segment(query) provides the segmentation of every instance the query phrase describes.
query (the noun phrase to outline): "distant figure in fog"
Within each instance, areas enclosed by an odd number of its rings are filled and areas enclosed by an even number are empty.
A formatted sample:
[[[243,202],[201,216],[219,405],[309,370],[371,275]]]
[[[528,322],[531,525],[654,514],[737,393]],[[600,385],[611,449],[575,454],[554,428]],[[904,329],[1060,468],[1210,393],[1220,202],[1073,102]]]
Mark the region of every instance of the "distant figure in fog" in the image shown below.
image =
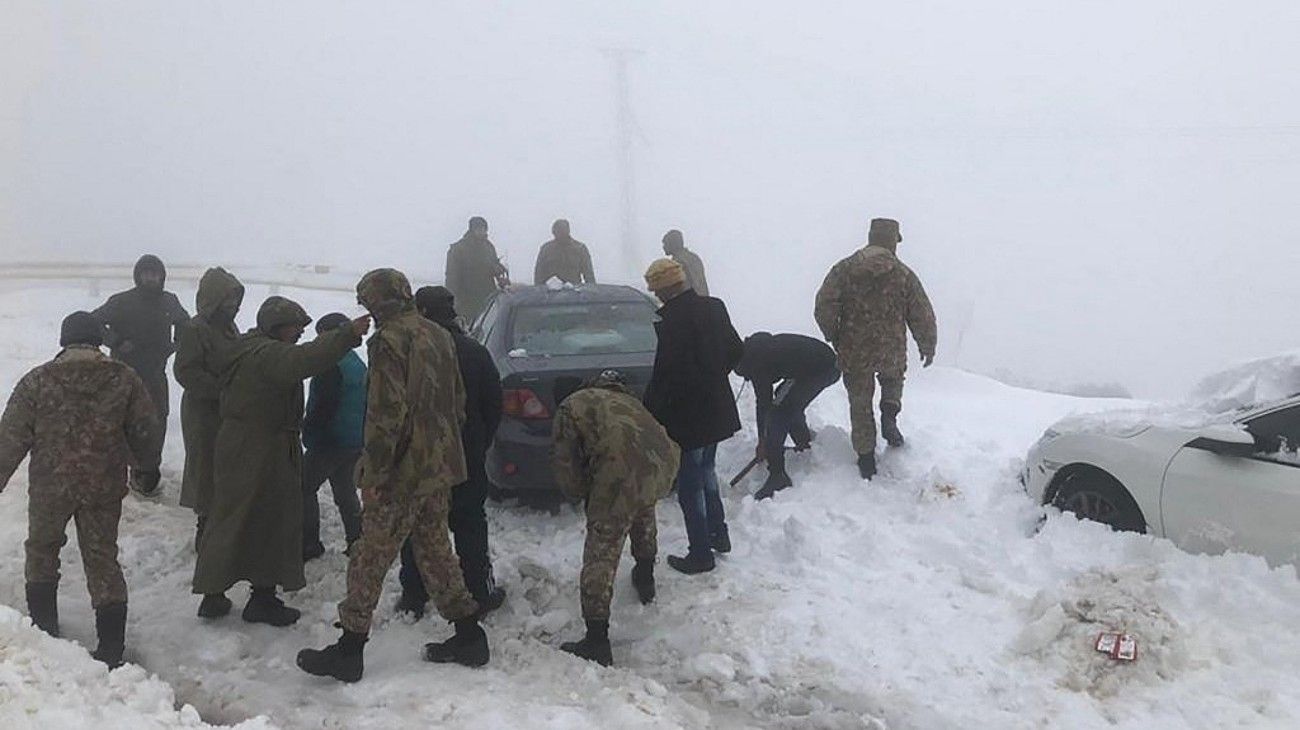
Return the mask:
[[[158,414],[160,426],[154,433],[155,441],[136,465],[131,476],[131,486],[144,496],[156,496],[160,487],[160,466],[170,408],[168,380],[166,369],[167,361],[176,350],[175,330],[189,320],[189,315],[174,294],[165,290],[166,270],[162,261],[154,255],[144,255],[137,261],[134,271],[135,288],[113,295],[93,313],[105,326],[105,342],[114,358],[128,364],[145,383]]]
[[[815,318],[826,340],[836,348],[849,397],[853,441],[861,477],[869,480],[876,472],[876,429],[873,400],[877,380],[881,388],[881,433],[891,447],[901,447],[905,442],[896,420],[902,408],[903,383],[907,364],[906,332],[910,329],[926,368],[933,363],[937,341],[935,314],[918,276],[898,259],[895,249],[902,240],[897,220],[880,218],[871,220],[868,245],[833,266],[816,297]]]
[[[467,324],[473,323],[483,309],[493,293],[509,284],[506,267],[502,263],[494,246],[488,237],[488,223],[484,218],[476,216],[470,219],[467,232],[460,240],[451,245],[447,256],[445,274],[446,287],[454,294]]]
[[[571,236],[569,221],[562,219],[555,221],[552,227],[553,239],[542,246],[536,262],[534,281],[535,285],[542,286],[552,278],[557,278],[564,283],[575,285],[596,283],[590,254],[586,245]]]
[[[686,277],[687,286],[692,289],[700,296],[709,296],[709,289],[705,272],[705,268],[701,258],[685,246],[683,235],[679,230],[674,229],[667,231],[662,240],[664,252],[683,267]]]

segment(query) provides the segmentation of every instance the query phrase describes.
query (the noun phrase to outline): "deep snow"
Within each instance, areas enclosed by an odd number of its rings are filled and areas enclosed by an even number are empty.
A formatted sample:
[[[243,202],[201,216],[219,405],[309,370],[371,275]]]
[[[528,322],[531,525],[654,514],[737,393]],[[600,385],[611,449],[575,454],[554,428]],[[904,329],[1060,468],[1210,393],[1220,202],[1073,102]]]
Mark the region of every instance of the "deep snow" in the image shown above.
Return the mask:
[[[177,507],[180,428],[173,422],[161,504],[128,498],[120,542],[132,595],[128,654],[212,723],[232,723],[263,714],[280,727],[956,728],[1107,727],[1159,728],[1294,727],[1300,723],[1299,583],[1293,568],[1273,570],[1253,556],[1192,556],[1150,537],[1118,534],[1053,513],[1039,529],[1043,511],[1028,499],[1014,477],[1026,448],[1059,417],[1118,405],[1010,388],[960,371],[938,367],[911,375],[903,421],[910,445],[882,457],[882,476],[866,485],[856,477],[847,431],[847,400],[838,385],[817,401],[809,420],[819,436],[813,451],[790,460],[797,487],[764,504],[750,498],[762,475],[725,494],[735,549],[712,574],[688,579],[661,567],[658,603],[638,606],[624,570],[619,573],[611,632],[617,669],[601,669],[559,653],[556,644],[581,633],[576,582],[583,534],[580,515],[568,508],[556,516],[510,505],[489,507],[497,574],[510,593],[506,606],[486,622],[495,657],[485,670],[427,666],[418,659],[418,646],[449,633],[436,617],[411,625],[394,619],[395,575],[381,604],[363,682],[349,687],[305,676],[292,665],[296,650],[334,640],[335,604],[343,592],[342,534],[326,495],[321,495],[331,553],[308,565],[308,588],[288,597],[305,618],[289,630],[245,626],[236,616],[208,625],[194,618],[192,517]],[[0,719],[52,727],[85,724],[140,726],[191,727],[198,719],[189,711],[171,712],[168,690],[132,666],[109,675],[75,647],[41,637],[0,608]],[[19,374],[54,353],[58,320],[68,311],[96,303],[85,289],[0,290],[0,389],[7,393]],[[20,473],[0,499],[0,603],[21,608],[26,479]],[[66,637],[93,646],[93,624],[73,537],[65,561],[61,609]],[[1102,627],[1135,632],[1141,643],[1136,664],[1114,665],[1091,650]],[[661,553],[680,552],[685,544],[679,509],[667,501],[660,508]],[[743,464],[753,445],[752,426],[719,451],[724,480]],[[313,293],[302,300],[317,315],[331,306],[351,311],[347,298]],[[246,320],[266,292],[251,291]],[[50,683],[51,672],[75,679]]]

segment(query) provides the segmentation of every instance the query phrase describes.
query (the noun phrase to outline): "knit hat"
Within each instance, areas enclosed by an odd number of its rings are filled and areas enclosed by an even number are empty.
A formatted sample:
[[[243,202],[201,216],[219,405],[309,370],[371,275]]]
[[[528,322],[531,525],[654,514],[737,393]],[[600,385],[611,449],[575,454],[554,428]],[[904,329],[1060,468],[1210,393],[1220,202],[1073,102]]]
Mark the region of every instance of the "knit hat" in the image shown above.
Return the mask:
[[[903,240],[899,228],[899,222],[893,219],[883,218],[876,218],[871,220],[868,238],[869,243],[878,245],[882,244],[886,245],[895,244]]]
[[[103,345],[104,335],[104,328],[100,321],[91,313],[83,311],[78,311],[69,315],[63,320],[61,328],[60,347],[66,347],[77,345],[89,345],[97,347]]]
[[[350,324],[351,320],[344,314],[336,312],[322,316],[317,322],[315,328],[318,335],[331,331]]]
[[[651,264],[644,276],[649,289],[656,292],[665,290],[686,282],[686,276],[683,267],[678,263],[670,259],[658,259]]]
[[[441,323],[454,321],[457,316],[454,304],[455,300],[454,294],[447,288],[443,286],[425,286],[416,291],[415,298],[417,308],[423,316],[432,321]]]

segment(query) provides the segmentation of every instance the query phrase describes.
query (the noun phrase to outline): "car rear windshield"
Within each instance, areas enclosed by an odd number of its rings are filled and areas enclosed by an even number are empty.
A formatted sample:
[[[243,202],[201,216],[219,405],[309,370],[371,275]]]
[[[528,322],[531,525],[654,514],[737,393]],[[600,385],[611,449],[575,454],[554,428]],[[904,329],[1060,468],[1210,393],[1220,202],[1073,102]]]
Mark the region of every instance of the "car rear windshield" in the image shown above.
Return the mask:
[[[652,352],[656,349],[657,339],[653,324],[655,313],[649,302],[620,302],[616,303],[582,303],[522,306],[515,311],[511,336],[511,349],[523,356],[567,356],[601,354],[627,354]]]

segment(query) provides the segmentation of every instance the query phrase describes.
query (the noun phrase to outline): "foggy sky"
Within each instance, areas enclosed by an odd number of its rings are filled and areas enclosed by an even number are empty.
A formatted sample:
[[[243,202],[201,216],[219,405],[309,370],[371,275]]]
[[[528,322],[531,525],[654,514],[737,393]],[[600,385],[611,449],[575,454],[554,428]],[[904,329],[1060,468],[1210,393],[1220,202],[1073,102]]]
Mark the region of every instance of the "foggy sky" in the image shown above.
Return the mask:
[[[471,215],[484,215],[517,280],[528,280],[537,248],[561,215],[594,250],[598,278],[636,282],[636,270],[621,266],[613,75],[602,48],[637,48],[630,79],[641,142],[636,151],[641,264],[650,261],[666,228],[681,227],[742,330],[813,331],[812,298],[828,266],[861,245],[871,216],[902,220],[902,255],[922,277],[940,314],[940,362],[987,373],[1002,367],[1048,381],[1119,380],[1141,394],[1170,396],[1212,368],[1296,347],[1295,286],[1300,226],[1291,210],[1300,182],[1300,6],[1289,2],[1007,2],[977,3],[577,2],[370,3],[290,2],[56,2],[0,0],[0,260],[61,258],[130,261],[147,250],[175,262],[231,265],[271,261],[402,267],[422,283],[441,278],[444,255]]]

